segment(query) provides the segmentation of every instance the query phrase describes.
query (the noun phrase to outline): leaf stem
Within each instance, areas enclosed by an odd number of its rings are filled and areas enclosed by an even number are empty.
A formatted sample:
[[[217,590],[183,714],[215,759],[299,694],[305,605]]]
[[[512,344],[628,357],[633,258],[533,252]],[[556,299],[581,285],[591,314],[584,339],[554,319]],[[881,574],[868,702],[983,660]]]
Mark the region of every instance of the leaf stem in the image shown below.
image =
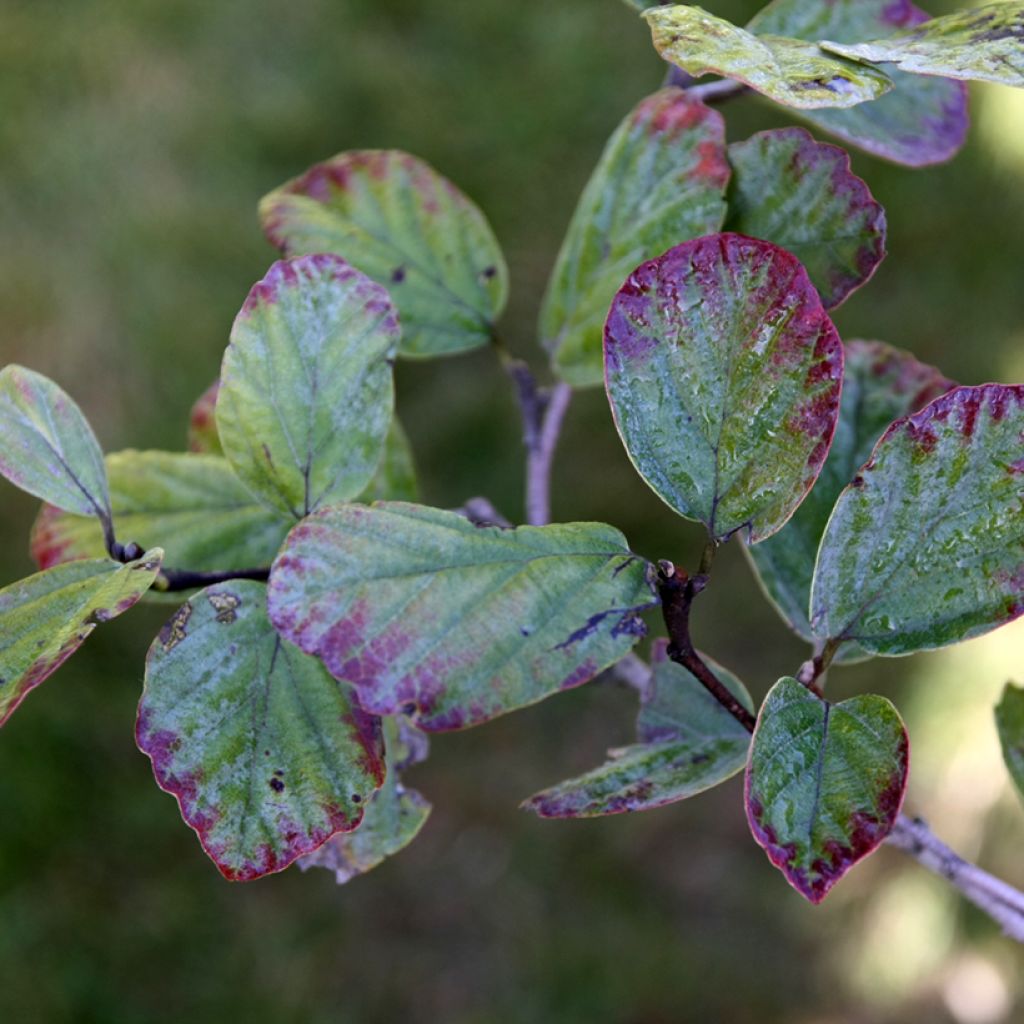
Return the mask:
[[[943,877],[966,898],[1000,925],[1004,934],[1018,942],[1024,943],[1024,894],[1018,890],[961,857],[934,835],[923,820],[901,814],[885,842],[905,852],[925,868]]]
[[[703,660],[692,644],[689,622],[693,599],[707,586],[708,576],[702,573],[690,576],[670,562],[661,560],[658,565],[658,589],[663,615],[670,641],[666,652],[668,657],[688,670],[715,698],[727,710],[751,733],[757,720],[715,675]]]
[[[265,582],[269,579],[270,571],[269,567],[246,569],[210,571],[196,571],[166,568],[161,570],[152,589],[163,592],[174,592],[199,588],[236,579],[243,579]]]

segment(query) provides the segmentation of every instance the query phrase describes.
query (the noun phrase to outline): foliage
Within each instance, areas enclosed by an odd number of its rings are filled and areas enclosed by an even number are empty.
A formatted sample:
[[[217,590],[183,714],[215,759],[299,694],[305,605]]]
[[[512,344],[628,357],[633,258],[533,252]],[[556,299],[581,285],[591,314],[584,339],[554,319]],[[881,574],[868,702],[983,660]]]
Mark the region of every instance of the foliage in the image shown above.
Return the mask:
[[[544,817],[579,817],[648,809],[690,797],[746,768],[746,811],[754,837],[797,890],[814,902],[897,828],[908,777],[907,735],[895,707],[875,694],[830,704],[821,693],[831,662],[906,654],[975,637],[1024,613],[1024,386],[957,387],[938,371],[883,343],[842,342],[827,312],[868,281],[884,255],[885,213],[839,149],[789,127],[726,146],[723,120],[688,79],[642,100],[614,133],[577,207],[542,303],[540,336],[559,384],[542,390],[520,364],[507,363],[523,401],[533,489],[544,487],[557,434],[556,397],[602,380],[626,451],[644,480],[679,516],[704,524],[708,546],[696,573],[636,554],[618,529],[598,523],[508,525],[495,517],[418,505],[410,448],[394,415],[393,360],[436,357],[489,345],[505,358],[495,326],[507,299],[506,264],[484,216],[455,186],[417,158],[395,151],[343,152],[271,193],[259,205],[265,235],[285,254],[251,290],[233,325],[218,382],[196,402],[189,424],[189,452],[120,452],[105,459],[80,409],[54,382],[14,365],[0,373],[0,473],[44,503],[31,542],[41,573],[0,590],[0,720],[76,650],[95,627],[152,593],[187,595],[149,649],[136,739],[224,877],[245,881],[300,863],[330,868],[342,882],[401,849],[422,827],[430,807],[401,777],[425,752],[424,733],[468,728],[630,664],[644,670],[637,742],[594,771],[539,792],[526,805]],[[852,144],[915,167],[951,156],[963,140],[964,90],[949,77],[1022,85],[1020,2],[929,20],[909,4],[773,2],[743,29],[689,6],[665,5],[643,12],[659,52],[689,76],[712,72],[733,79],[718,95],[748,86]],[[737,534],[781,615],[812,646],[808,663],[778,681],[758,708],[733,673],[699,655],[689,635],[689,608],[710,579],[715,550]],[[1008,689],[997,715],[1007,761],[1020,782],[1019,690]],[[631,652],[646,634],[645,613],[660,603],[668,637],[653,644],[650,674]]]

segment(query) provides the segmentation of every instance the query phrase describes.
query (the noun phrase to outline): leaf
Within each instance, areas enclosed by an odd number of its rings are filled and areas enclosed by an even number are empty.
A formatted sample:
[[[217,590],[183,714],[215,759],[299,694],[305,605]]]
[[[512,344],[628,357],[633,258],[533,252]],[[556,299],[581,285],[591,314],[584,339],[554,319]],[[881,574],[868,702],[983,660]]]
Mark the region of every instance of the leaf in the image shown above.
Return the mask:
[[[612,759],[600,767],[534,795],[522,805],[545,818],[590,817],[651,809],[691,797],[732,777],[745,766],[751,735],[685,668],[665,658],[663,645],[653,667],[650,691],[643,696],[638,721],[638,743],[609,753]],[[753,706],[744,685],[731,673],[705,656],[704,660],[720,680],[753,712]]]
[[[649,9],[643,15],[651,27],[654,46],[664,59],[696,77],[713,74],[738,80],[779,103],[796,108],[847,108],[879,97],[893,88],[890,78],[878,68],[826,54],[815,43],[774,35],[754,35],[695,6],[674,5]]]
[[[16,365],[8,365],[0,373],[0,473],[21,489],[67,511],[110,521],[110,503],[102,453],[93,431],[79,408],[67,394],[45,376]]]
[[[851,172],[849,155],[838,147],[817,142],[802,128],[791,128],[760,132],[744,142],[731,144],[727,153],[734,173],[729,194],[728,230],[768,240],[792,253],[802,262],[827,309],[839,305],[850,293],[868,281],[885,255],[886,214],[862,180]]]
[[[79,561],[49,569],[0,589],[0,725],[4,724],[28,693],[55,672],[84,642],[98,624],[116,617],[133,606],[152,585],[160,568],[163,552],[155,548],[139,559],[123,565],[106,559]]]
[[[787,524],[778,533],[746,551],[770,600],[795,632],[810,642],[815,638],[809,620],[811,586],[819,544],[836,500],[862,464],[867,461],[875,444],[892,421],[916,411],[956,385],[933,367],[921,363],[908,353],[879,342],[852,341],[846,344],[845,372],[839,418],[829,455],[813,488]],[[849,643],[841,648],[836,661],[856,660],[865,654]]]
[[[821,43],[823,49],[852,59],[880,63],[892,63],[905,72],[964,80],[986,81],[1019,87],[1024,85],[1024,3],[1002,0],[971,10],[959,11],[927,21],[884,38],[852,45],[827,41]]]
[[[369,485],[357,500],[364,503],[383,500],[415,501],[418,497],[418,486],[412,452],[405,432],[397,419],[393,419],[389,432],[385,440],[384,455]]]
[[[365,709],[380,714],[408,713],[424,731],[442,731],[468,727],[588,681],[627,652],[645,631],[637,615],[653,603],[646,563],[630,552],[622,535],[611,527],[590,523],[511,529],[476,526],[456,513],[401,503],[380,503],[370,507],[351,505],[326,507],[293,529],[272,569],[268,598],[271,620],[284,637],[323,659],[332,674],[353,684]]]
[[[908,75],[890,66],[885,69],[895,87],[882,98],[845,110],[799,110],[794,114],[849,143],[881,157],[909,166],[923,166],[951,159],[965,143],[968,124],[966,89],[962,84],[945,79]],[[813,41],[827,38],[848,44],[876,36],[883,36],[928,20],[930,16],[906,0],[832,0],[828,3],[808,3],[803,0],[775,0],[760,11],[746,27],[755,34],[777,34]]]
[[[361,824],[354,832],[337,834],[317,850],[300,858],[297,863],[302,870],[318,867],[333,871],[338,884],[343,884],[360,874],[364,874],[403,849],[416,837],[431,813],[431,805],[415,790],[408,789],[402,784],[401,775],[406,768],[426,758],[428,741],[426,736],[401,719],[384,719],[388,770],[384,785],[371,797]]]
[[[213,383],[196,401],[191,409],[188,430],[188,450],[191,452],[216,455],[224,455],[217,428],[215,410],[220,384],[219,380]]]
[[[893,828],[906,790],[909,746],[905,729],[896,708],[882,696],[861,695],[834,705],[815,696],[793,678],[782,678],[774,685],[762,706],[752,741],[746,775],[745,800],[748,822],[755,839],[793,887],[814,904],[821,902],[834,884],[854,865],[877,848]]]
[[[812,588],[811,625],[817,637],[856,643],[875,654],[898,655],[959,642],[989,631],[1024,613],[1024,519],[1020,516],[1024,489],[1024,386],[989,385],[953,389],[914,415],[896,422],[882,437],[869,460],[839,498],[822,539]]]
[[[269,566],[293,522],[259,504],[242,485],[224,459],[214,455],[127,450],[107,456],[114,522],[120,537],[148,546],[159,544],[165,549],[165,564],[201,571],[243,569]],[[99,557],[103,552],[103,534],[93,519],[69,515],[44,505],[33,527],[30,552],[42,569],[73,559]]]
[[[235,321],[223,362],[216,414],[221,441],[228,460],[244,484],[269,507],[299,519],[322,503],[353,499],[368,485],[381,459],[393,409],[392,361],[400,332],[386,291],[334,255],[316,255],[275,263],[265,277],[254,286]]]
[[[996,723],[1004,760],[1012,779],[1020,794],[1024,795],[1024,689],[1007,682],[1000,701],[995,710]]]
[[[308,657],[276,635],[267,618],[264,585],[240,579],[201,590],[176,612],[150,647],[136,730],[138,746],[151,760],[158,786],[177,798],[182,816],[226,879],[244,881],[281,870],[340,831],[351,831],[359,825],[366,802],[384,781],[385,772],[379,720],[361,711],[348,688],[334,680],[317,660]]]
[[[335,253],[387,288],[399,310],[403,331],[401,355],[427,357],[465,351],[490,343],[493,325],[504,308],[508,292],[507,269],[499,246],[483,214],[463,193],[424,162],[404,152],[367,150],[342,153],[312,168],[263,198],[260,204],[261,223],[268,240],[289,256],[325,252]]]
[[[752,544],[780,529],[813,483],[826,456],[838,412],[843,360],[841,343],[805,271],[794,257],[770,243],[723,233],[681,245],[636,269],[614,299],[605,330],[606,383],[615,421],[632,462],[653,490],[680,515],[703,522],[714,539],[722,539],[747,526]]]
[[[630,271],[643,260],[653,258],[680,241],[718,231],[725,215],[724,191],[730,172],[725,156],[725,126],[721,115],[674,87],[648,96],[624,119],[610,139],[580,199],[556,263],[542,307],[539,333],[551,354],[557,374],[576,387],[602,383],[602,329],[612,297]]]

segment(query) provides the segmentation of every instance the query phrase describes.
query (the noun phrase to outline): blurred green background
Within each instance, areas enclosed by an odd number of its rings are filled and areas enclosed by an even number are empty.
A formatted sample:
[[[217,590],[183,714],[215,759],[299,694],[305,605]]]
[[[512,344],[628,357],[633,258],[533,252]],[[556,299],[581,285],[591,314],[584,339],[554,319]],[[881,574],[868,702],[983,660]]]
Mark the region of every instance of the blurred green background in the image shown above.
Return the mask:
[[[372,874],[339,888],[327,872],[288,872],[248,886],[223,883],[134,747],[132,729],[145,649],[166,612],[148,606],[97,632],[80,655],[23,705],[0,739],[0,1021],[21,1022],[562,1022],[566,1024],[991,1022],[1023,1019],[1024,955],[938,881],[888,849],[867,860],[816,910],[795,895],[746,835],[739,779],[688,803],[644,815],[593,822],[545,823],[516,810],[519,799],[591,764],[631,735],[632,698],[599,682],[474,731],[435,739],[432,758],[410,777],[437,808],[417,843]],[[0,357],[49,373],[78,398],[106,447],[183,447],[188,406],[215,376],[234,312],[274,256],[255,223],[257,198],[314,161],[349,147],[400,147],[421,155],[462,186],[487,212],[508,255],[515,289],[503,332],[541,370],[531,335],[545,279],[579,190],[614,124],[663,77],[644,28],[620,0],[290,0],[1,0],[0,11]],[[965,383],[1024,377],[1024,92],[977,88],[970,147],[948,166],[911,172],[856,155],[853,164],[888,210],[890,259],[835,317],[844,337],[878,337],[910,349]],[[1024,630],[1012,627],[949,652],[837,670],[829,684],[838,697],[867,689],[891,695],[906,715],[915,745],[909,806],[965,854],[1024,886],[1024,812],[1004,781],[990,710],[1006,677],[1023,674]],[[513,517],[519,516],[521,461],[515,405],[492,356],[399,366],[400,407],[421,468],[425,501],[445,507],[483,493]],[[693,561],[700,531],[670,514],[634,475],[615,436],[602,394],[593,391],[574,401],[557,470],[555,516],[605,520],[620,526],[643,555]],[[694,624],[701,645],[744,677],[757,696],[805,656],[762,599],[738,551],[727,550]],[[25,542],[35,503],[0,484],[3,582],[30,572]],[[782,113],[747,98],[728,105],[731,137],[787,122]],[[757,4],[709,3],[722,15],[745,18]]]

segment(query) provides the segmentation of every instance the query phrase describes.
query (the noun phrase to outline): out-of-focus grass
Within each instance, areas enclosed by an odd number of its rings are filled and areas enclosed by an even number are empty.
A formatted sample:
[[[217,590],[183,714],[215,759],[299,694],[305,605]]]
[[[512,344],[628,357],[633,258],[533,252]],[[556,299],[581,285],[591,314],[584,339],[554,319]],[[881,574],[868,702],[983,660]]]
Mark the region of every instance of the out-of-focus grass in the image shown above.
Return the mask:
[[[873,1022],[962,1020],[972,990],[1012,1020],[1022,959],[983,920],[890,852],[856,870],[820,910],[803,905],[747,838],[737,780],[695,801],[646,815],[585,823],[542,823],[515,810],[519,798],[591,763],[630,734],[629,695],[597,684],[466,734],[441,738],[414,780],[438,808],[420,839],[397,860],[339,890],[326,873],[284,875],[245,887],[222,883],[133,745],[132,726],[145,649],[163,614],[146,608],[111,624],[18,711],[0,738],[0,1021],[413,1021],[655,1024],[684,1021]],[[233,314],[273,257],[255,225],[255,200],[315,160],[349,147],[398,146],[423,155],[485,207],[509,255],[515,292],[504,329],[516,348],[534,358],[531,332],[545,277],[579,189],[616,120],[662,78],[642,27],[618,0],[414,2],[410,0],[178,0],[5,0],[0,22],[0,355],[50,373],[80,400],[107,447],[182,446],[187,406],[215,375]],[[857,156],[854,164],[888,209],[890,257],[871,284],[836,314],[843,336],[880,337],[912,349],[964,382],[1022,377],[1024,225],[1019,105],[989,88],[978,92],[981,129],[954,164],[916,173]],[[1003,785],[987,709],[1021,647],[1013,642],[838,671],[831,684],[841,696],[863,688],[891,694],[907,710],[916,749],[911,799],[956,832],[990,863],[1021,884],[1021,811]],[[482,492],[514,516],[519,503],[520,456],[514,405],[494,361],[487,354],[400,368],[400,404],[419,459],[427,501],[447,506]],[[629,469],[598,391],[577,398],[566,431],[554,502],[559,518],[601,518],[621,526],[644,555],[692,559],[698,534],[665,510]],[[747,679],[758,694],[804,656],[760,598],[737,551],[728,551],[696,617],[702,644]],[[2,484],[3,580],[29,571],[24,541],[34,504]],[[746,99],[728,107],[732,137],[786,122],[783,114]],[[736,0],[712,8],[740,18],[756,5]]]

